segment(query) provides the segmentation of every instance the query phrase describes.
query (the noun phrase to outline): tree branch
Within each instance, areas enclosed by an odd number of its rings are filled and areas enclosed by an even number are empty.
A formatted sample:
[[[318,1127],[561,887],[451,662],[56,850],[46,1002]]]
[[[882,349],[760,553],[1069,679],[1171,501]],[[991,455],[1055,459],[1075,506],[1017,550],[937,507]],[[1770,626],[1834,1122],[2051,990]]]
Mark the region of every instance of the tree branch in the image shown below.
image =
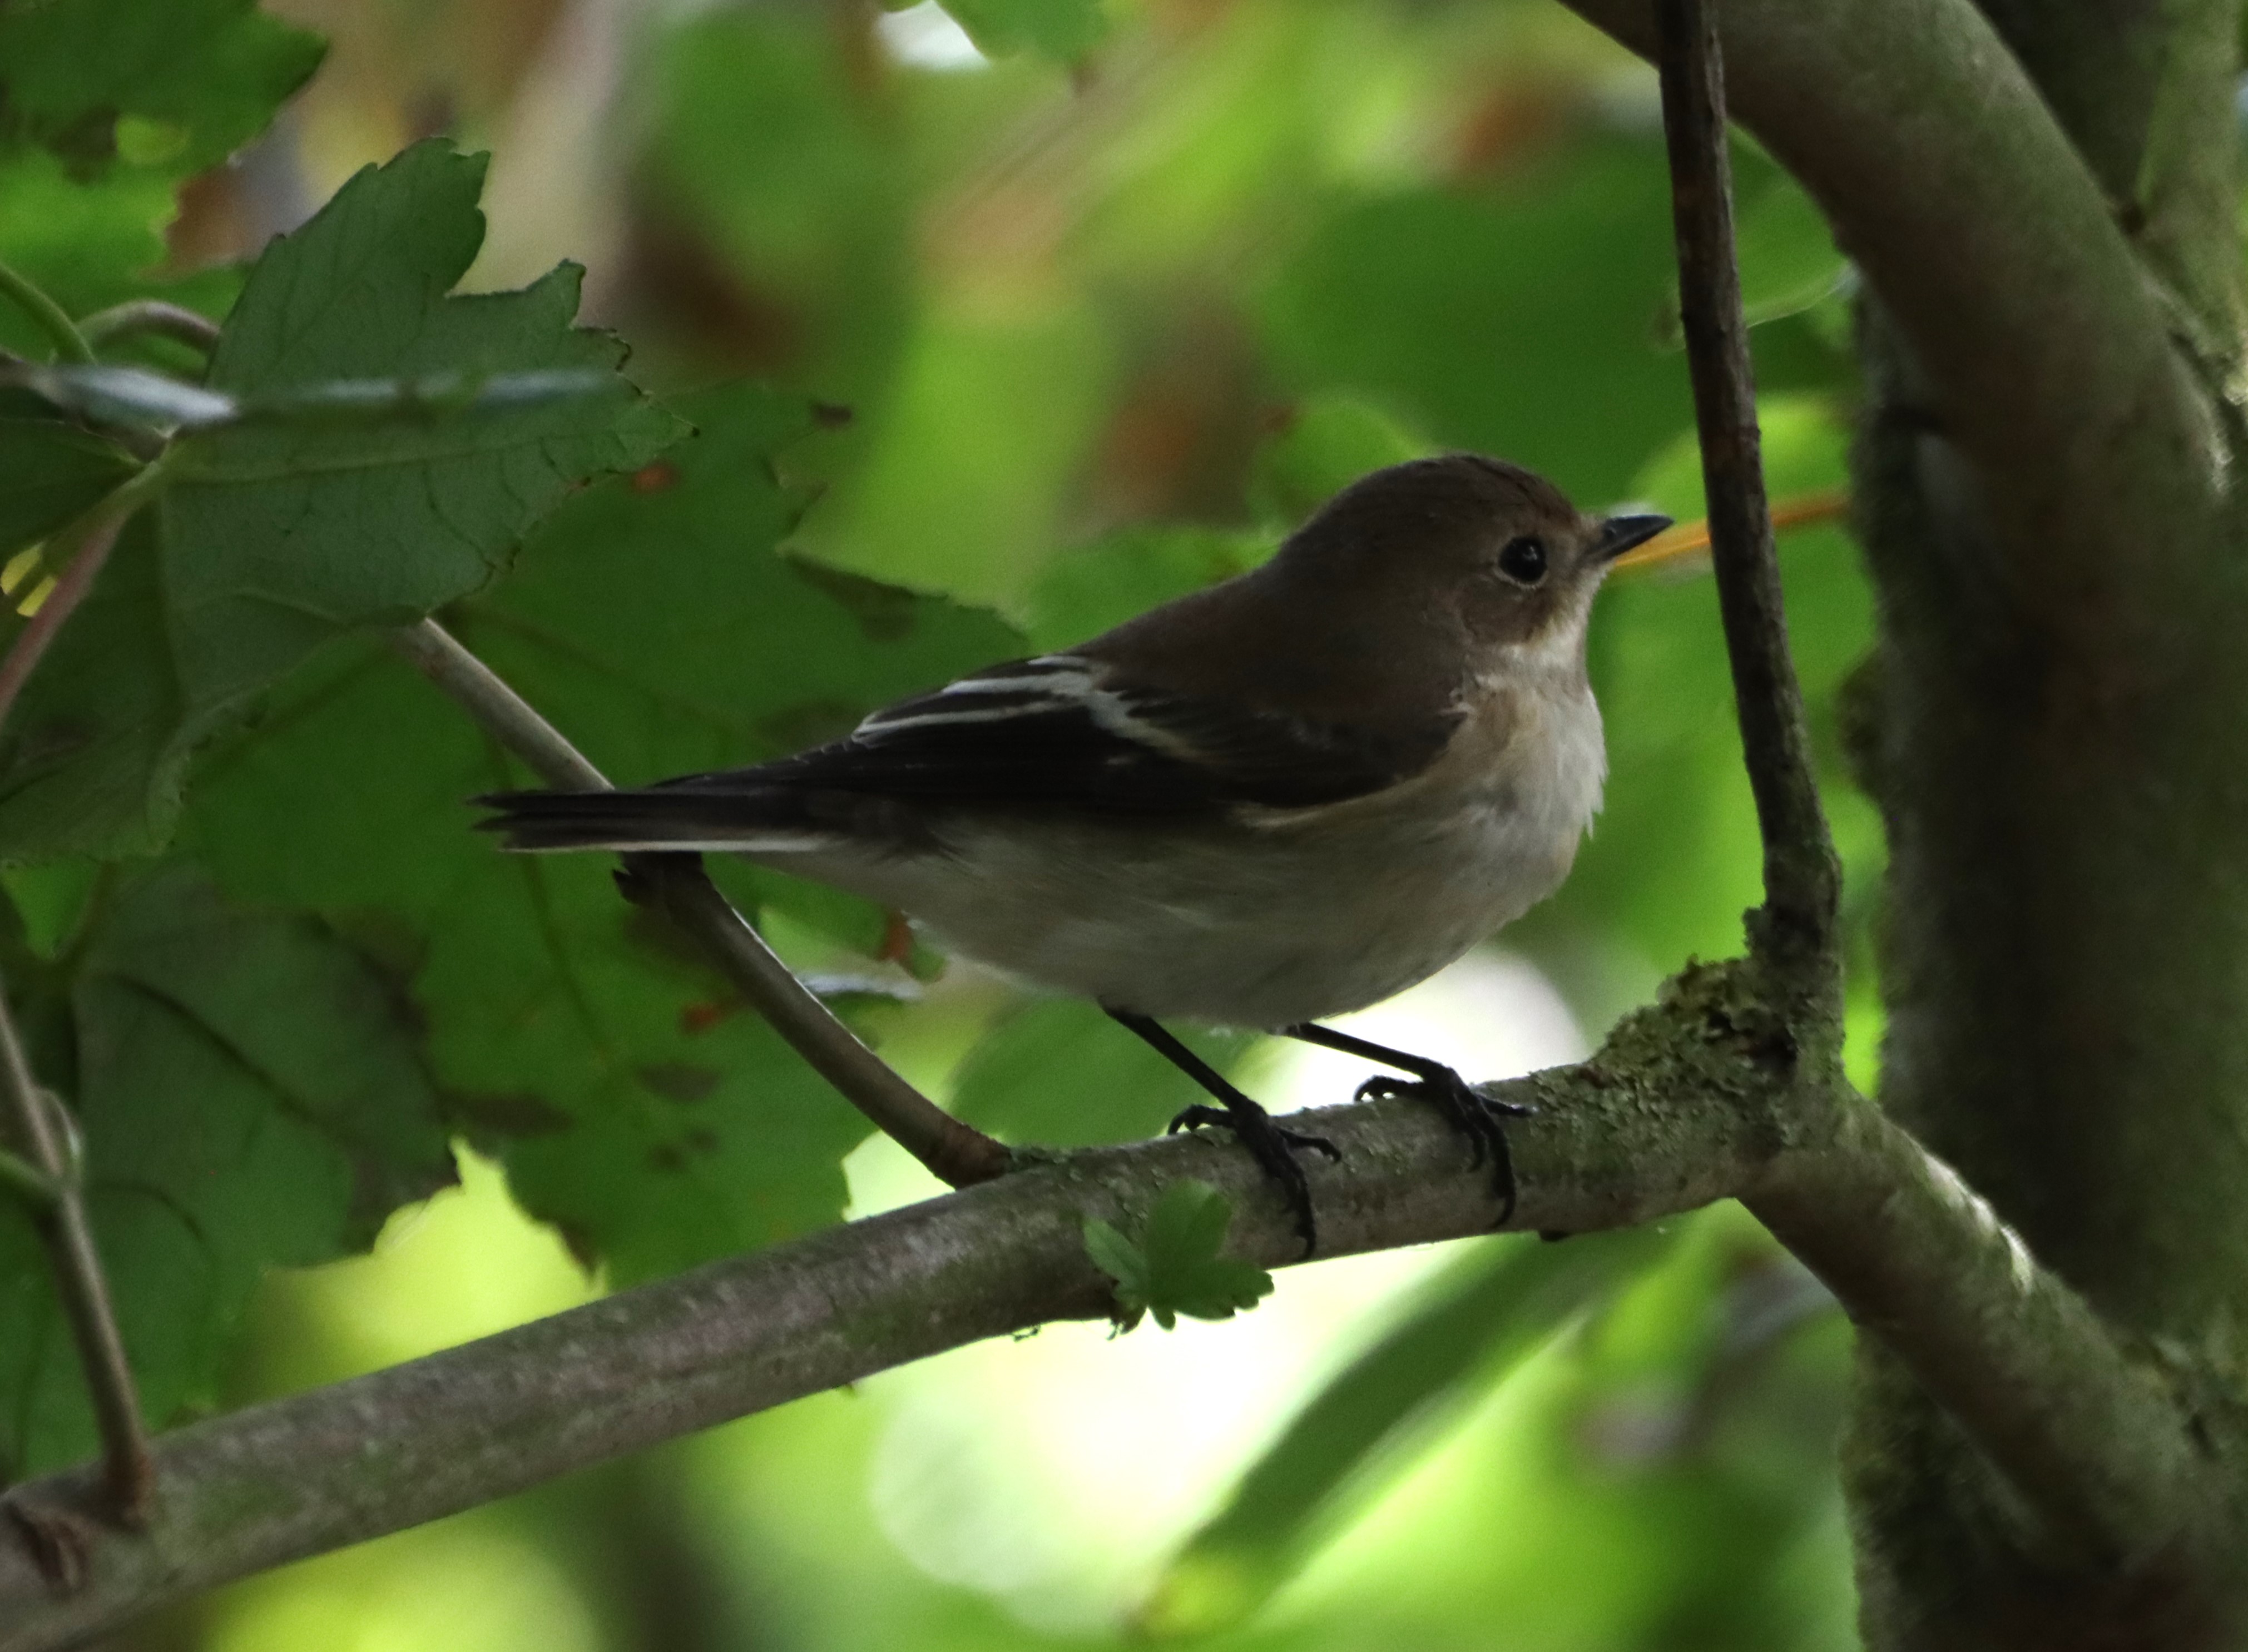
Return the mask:
[[[1873,1108],[1853,1098],[1804,1114],[1835,1134],[1821,1150],[1792,1155],[1743,1199],[1907,1365],[2035,1508],[2051,1539],[2107,1564],[2143,1565],[2168,1552],[2183,1531],[2215,1531],[2216,1498],[2179,1417],[2152,1374],[2134,1364],[2079,1297],[2039,1270],[2025,1244],[1961,1179]],[[1751,921],[1751,959],[1793,1060],[1815,1075],[1840,1066],[1839,963],[1833,929],[1840,874],[1819,799],[1782,609],[1781,585],[1762,476],[1751,369],[1733,247],[1724,68],[1716,19],[1718,0],[1654,0],[1681,277],[1681,309],[1696,399],[1715,566],[1743,740],[1765,847],[1765,906]],[[2013,1293],[2012,1314],[2033,1336],[1990,1338],[1969,1306]],[[2065,1380],[2015,1362],[2030,1348],[2077,1347]],[[2087,1454],[2076,1443],[2090,1437],[2114,1447]],[[1963,1243],[1957,1217],[1964,1214],[1973,1236]]]
[[[1662,84],[1680,274],[1681,317],[1696,402],[1713,559],[1744,749],[1763,840],[1765,903],[1751,945],[1776,948],[1778,960],[1824,978],[1806,987],[1826,989],[1838,976],[1832,940],[1841,877],[1812,771],[1801,696],[1789,649],[1773,528],[1763,478],[1753,380],[1735,254],[1723,70],[1713,12],[1699,0],[1659,0]]]
[[[627,897],[659,908],[697,942],[744,996],[813,1068],[857,1108],[949,1185],[963,1187],[1004,1174],[1012,1161],[1004,1146],[947,1114],[878,1058],[792,973],[712,884],[696,854],[626,854],[620,883]],[[551,785],[574,790],[608,790],[607,779],[509,686],[433,620],[392,633],[397,650]]]
[[[1108,1285],[1083,1251],[1086,1217],[1134,1227],[1163,1185],[1189,1174],[1213,1182],[1235,1203],[1230,1251],[1271,1267],[1294,1263],[1301,1248],[1287,1207],[1245,1154],[1192,1134],[1091,1152],[653,1285],[411,1363],[183,1429],[158,1442],[161,1497],[146,1534],[99,1532],[88,1543],[82,1589],[58,1593],[21,1545],[0,1544],[0,1650],[38,1652],[113,1628],[139,1612],[252,1572],[476,1505],[566,1471],[985,1337],[1109,1310]],[[1900,1134],[1854,1097],[1806,1092],[1756,998],[1756,965],[1697,967],[1627,1019],[1591,1061],[1488,1088],[1540,1111],[1513,1128],[1522,1194],[1513,1227],[1559,1234],[1638,1224],[1739,1193],[1769,1210],[1864,1324],[1895,1340],[1924,1380],[2003,1438],[2034,1439],[2041,1484],[2100,1490],[2117,1512],[2084,1511],[2098,1533],[2135,1514],[2142,1546],[2176,1539],[2204,1505],[2198,1463],[2148,1443],[2185,1436],[2169,1398],[2128,1368],[2093,1317]],[[1435,1112],[1408,1099],[1321,1110],[1302,1121],[1344,1148],[1340,1166],[1309,1165],[1326,1251],[1343,1255],[1484,1232],[1497,1213],[1490,1182]],[[42,1506],[72,1510],[98,1493],[90,1470],[79,1469],[24,1488]]]
[[[2224,1525],[2215,1463],[2193,1443],[2196,1432],[2155,1368],[2136,1364],[2080,1295],[2036,1265],[2023,1240],[1951,1169],[1868,1103],[1842,1108],[1840,1135],[1828,1150],[1788,1156],[1743,1203],[1843,1301],[1855,1324],[1886,1344],[2031,1503],[2049,1537],[2073,1559],[2131,1571],[2161,1564],[2206,1568],[2216,1558],[2205,1551]]]
[[[2114,221],[2110,203],[2021,67],[1969,0],[1724,0],[1720,20],[1733,112],[1814,195],[1879,301],[1912,343],[1930,390],[1929,425],[1968,458],[1978,505],[2009,566],[2008,593],[2026,614],[2105,653],[2123,643],[2157,652],[2175,627],[2175,593],[2210,577],[2203,545],[2223,482],[2217,425],[2210,404],[2173,348],[2163,305]],[[1573,8],[1643,57],[1656,55],[1654,0],[1568,0]]]

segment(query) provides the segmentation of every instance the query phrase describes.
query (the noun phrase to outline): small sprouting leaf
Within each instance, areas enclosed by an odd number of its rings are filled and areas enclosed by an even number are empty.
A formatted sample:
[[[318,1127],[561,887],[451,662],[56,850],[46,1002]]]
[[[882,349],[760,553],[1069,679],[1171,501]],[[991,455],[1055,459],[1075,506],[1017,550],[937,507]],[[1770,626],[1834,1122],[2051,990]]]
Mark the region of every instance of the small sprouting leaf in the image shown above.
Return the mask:
[[[1127,1330],[1145,1313],[1151,1313],[1164,1330],[1173,1329],[1179,1315],[1217,1321],[1251,1308],[1274,1288],[1270,1274],[1254,1265],[1221,1256],[1220,1250],[1233,1214],[1230,1201],[1210,1183],[1189,1178],[1169,1185],[1150,1210],[1141,1242],[1135,1244],[1108,1224],[1090,1219],[1084,1224],[1087,1255],[1115,1282],[1118,1325]]]
[[[1133,1328],[1142,1317],[1150,1292],[1149,1269],[1143,1251],[1112,1224],[1092,1217],[1084,1223],[1084,1241],[1088,1256],[1114,1283],[1117,1305],[1116,1323],[1122,1331]]]

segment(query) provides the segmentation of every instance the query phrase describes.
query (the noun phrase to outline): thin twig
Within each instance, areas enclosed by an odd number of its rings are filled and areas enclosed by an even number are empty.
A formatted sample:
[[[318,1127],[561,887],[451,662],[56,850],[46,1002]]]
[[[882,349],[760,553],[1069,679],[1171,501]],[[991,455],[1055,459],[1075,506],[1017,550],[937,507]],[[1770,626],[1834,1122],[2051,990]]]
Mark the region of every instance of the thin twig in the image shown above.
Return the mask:
[[[216,344],[221,330],[218,324],[194,311],[161,300],[143,298],[124,302],[85,317],[76,326],[89,346],[96,349],[133,334],[146,333],[168,338],[205,353]]]
[[[1752,376],[1735,257],[1722,68],[1714,17],[1705,0],[1659,0],[1660,72],[1672,179],[1682,319],[1697,415],[1715,569],[1744,752],[1765,848],[1765,919],[1751,944],[1778,945],[1790,961],[1829,956],[1840,875],[1813,776],[1801,698],[1788,647],[1776,551],[1763,480]]]
[[[1678,524],[1619,559],[1611,566],[1615,572],[1635,572],[1709,549],[1711,543],[1710,524],[1707,518]],[[1771,522],[1775,531],[1845,519],[1848,515],[1851,497],[1846,489],[1832,488],[1794,495],[1772,502]]]
[[[37,1170],[54,1192],[51,1205],[31,1215],[47,1251],[57,1292],[84,1368],[104,1452],[104,1479],[114,1515],[136,1526],[147,1513],[154,1472],[134,1385],[69,1153],[29,1066],[0,989],[0,1107],[30,1169]]]
[[[622,884],[628,897],[657,905],[702,945],[751,1005],[844,1097],[948,1184],[959,1187],[996,1177],[1011,1168],[1011,1155],[999,1143],[949,1116],[880,1059],[796,977],[712,884],[696,854],[626,854]],[[609,790],[607,778],[509,686],[433,620],[392,633],[397,650],[552,786],[576,790]]]
[[[0,295],[10,299],[46,334],[63,360],[84,365],[95,361],[93,351],[64,310],[46,292],[3,261],[0,261]]]
[[[76,545],[67,563],[26,627],[0,659],[0,723],[3,723],[30,676],[59,629],[83,600],[132,515],[160,490],[163,482],[161,460],[145,467],[54,538],[53,545]]]
[[[0,989],[0,1106],[23,1151],[21,1164],[45,1180],[49,1201],[44,1210],[30,1197],[34,1220],[46,1248],[57,1292],[79,1354],[104,1449],[106,1482],[115,1515],[130,1525],[142,1520],[153,1487],[153,1469],[138,1399],[67,1143],[58,1132],[21,1048]],[[76,541],[77,550],[31,622],[0,661],[0,724],[3,722],[49,643],[88,591],[127,519],[162,483],[161,464],[151,464],[109,495],[58,539]]]

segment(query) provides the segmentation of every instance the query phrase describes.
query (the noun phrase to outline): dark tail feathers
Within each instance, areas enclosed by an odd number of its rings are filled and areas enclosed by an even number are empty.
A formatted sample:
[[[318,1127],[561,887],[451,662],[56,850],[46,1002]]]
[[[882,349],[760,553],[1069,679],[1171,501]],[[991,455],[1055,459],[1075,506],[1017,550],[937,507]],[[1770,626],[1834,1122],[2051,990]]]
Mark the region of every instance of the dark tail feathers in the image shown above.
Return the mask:
[[[726,791],[666,787],[598,792],[525,791],[484,795],[472,801],[498,812],[477,827],[501,834],[509,849],[535,852],[579,849],[649,850],[802,848],[821,831],[806,820],[801,795],[788,789],[767,786]]]

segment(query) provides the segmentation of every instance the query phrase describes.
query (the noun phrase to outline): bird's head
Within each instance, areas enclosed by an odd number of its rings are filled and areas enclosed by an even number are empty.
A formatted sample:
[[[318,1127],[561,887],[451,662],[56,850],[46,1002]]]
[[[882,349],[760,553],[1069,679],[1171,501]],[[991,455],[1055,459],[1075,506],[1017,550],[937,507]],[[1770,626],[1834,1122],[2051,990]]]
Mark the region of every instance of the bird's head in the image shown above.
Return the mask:
[[[1546,479],[1518,466],[1475,455],[1456,453],[1402,463],[1364,476],[1332,499],[1292,540],[1282,554],[1321,583],[1382,592],[1383,607],[1402,600],[1450,633],[1476,661],[1548,659],[1571,664],[1579,657],[1592,598],[1614,559],[1670,525],[1669,518],[1653,515],[1586,516]]]

